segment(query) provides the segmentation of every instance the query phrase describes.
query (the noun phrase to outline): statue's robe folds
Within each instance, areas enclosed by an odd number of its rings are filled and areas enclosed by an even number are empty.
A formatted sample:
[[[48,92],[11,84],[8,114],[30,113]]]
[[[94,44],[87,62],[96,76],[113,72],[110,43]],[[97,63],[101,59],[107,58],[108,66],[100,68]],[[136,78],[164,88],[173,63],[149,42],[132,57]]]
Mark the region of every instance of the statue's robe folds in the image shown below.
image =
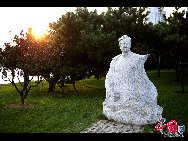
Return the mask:
[[[153,124],[157,122],[162,116],[163,108],[157,105],[157,97],[158,95],[157,90],[153,83],[148,78],[144,68],[144,64],[147,59],[148,55],[141,55],[131,52],[129,52],[125,57],[120,54],[113,58],[110,64],[110,68],[106,76],[105,84],[106,92],[106,98],[103,104],[103,113],[108,119],[112,119],[115,121],[128,124],[144,125],[149,124]]]

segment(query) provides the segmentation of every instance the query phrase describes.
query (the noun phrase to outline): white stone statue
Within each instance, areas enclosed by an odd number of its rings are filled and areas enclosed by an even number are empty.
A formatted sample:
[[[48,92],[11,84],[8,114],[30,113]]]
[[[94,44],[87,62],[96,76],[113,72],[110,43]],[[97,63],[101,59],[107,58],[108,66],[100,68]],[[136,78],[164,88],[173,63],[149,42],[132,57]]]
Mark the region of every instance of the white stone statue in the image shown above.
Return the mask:
[[[163,108],[157,105],[157,97],[158,95],[156,87],[153,84],[148,78],[144,68],[144,64],[147,59],[148,55],[141,55],[134,53],[130,51],[131,45],[131,38],[126,35],[124,35],[118,39],[120,48],[122,52],[122,54],[115,56],[112,60],[110,64],[110,68],[106,76],[105,84],[106,92],[106,98],[103,104],[103,114],[109,119],[119,122],[129,124],[144,125],[157,123],[162,117]]]

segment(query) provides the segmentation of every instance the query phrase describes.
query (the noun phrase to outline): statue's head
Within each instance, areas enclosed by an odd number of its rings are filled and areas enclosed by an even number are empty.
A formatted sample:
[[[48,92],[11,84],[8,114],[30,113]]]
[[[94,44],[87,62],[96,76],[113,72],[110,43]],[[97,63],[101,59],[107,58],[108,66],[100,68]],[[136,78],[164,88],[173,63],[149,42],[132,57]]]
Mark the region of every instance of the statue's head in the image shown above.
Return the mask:
[[[123,35],[122,37],[118,39],[120,48],[122,52],[126,52],[130,51],[131,45],[131,38],[126,35]]]

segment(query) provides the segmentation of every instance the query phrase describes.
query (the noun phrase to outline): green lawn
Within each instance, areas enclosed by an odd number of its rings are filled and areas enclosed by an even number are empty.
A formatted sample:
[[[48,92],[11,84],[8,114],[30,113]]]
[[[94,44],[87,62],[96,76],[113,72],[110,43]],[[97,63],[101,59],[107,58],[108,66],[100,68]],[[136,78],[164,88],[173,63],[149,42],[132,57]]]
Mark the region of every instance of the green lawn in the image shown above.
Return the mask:
[[[102,113],[102,103],[105,98],[105,91],[104,82],[105,78],[97,80],[92,77],[89,79],[87,79],[76,82],[76,87],[79,93],[75,93],[72,85],[66,84],[65,87],[65,93],[62,93],[60,88],[56,87],[56,91],[52,93],[47,92],[48,87],[48,83],[44,81],[40,83],[38,87],[32,89],[29,94],[24,103],[34,103],[37,105],[33,108],[6,108],[6,104],[20,103],[19,96],[14,87],[10,84],[0,85],[0,133],[78,133],[83,130],[94,122],[102,119],[106,119]],[[174,71],[161,70],[161,77],[157,77],[157,71],[147,71],[148,76],[157,88],[158,92],[158,104],[164,109],[163,116],[167,120],[166,123],[172,120],[176,120],[178,125],[183,125],[188,128],[188,93],[183,94],[181,93],[175,93],[181,90],[180,82],[175,81],[175,75]],[[149,125],[145,127],[144,133],[152,130],[156,133],[155,125]],[[185,77],[186,81],[185,86],[185,91],[188,92],[188,77]],[[187,72],[186,75],[188,76]]]

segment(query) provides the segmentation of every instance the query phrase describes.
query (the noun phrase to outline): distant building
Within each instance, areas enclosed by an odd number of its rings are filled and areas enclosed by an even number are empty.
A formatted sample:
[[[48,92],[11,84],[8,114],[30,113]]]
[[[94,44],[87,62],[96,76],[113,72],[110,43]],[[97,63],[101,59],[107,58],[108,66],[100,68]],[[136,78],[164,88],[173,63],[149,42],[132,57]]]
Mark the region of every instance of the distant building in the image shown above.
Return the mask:
[[[150,23],[150,22],[154,24],[154,25],[159,23],[160,22],[164,22],[165,21],[163,17],[163,15],[166,15],[166,11],[162,10],[165,8],[163,7],[149,7],[150,11],[149,15],[146,17],[148,18],[146,22],[146,23]]]

